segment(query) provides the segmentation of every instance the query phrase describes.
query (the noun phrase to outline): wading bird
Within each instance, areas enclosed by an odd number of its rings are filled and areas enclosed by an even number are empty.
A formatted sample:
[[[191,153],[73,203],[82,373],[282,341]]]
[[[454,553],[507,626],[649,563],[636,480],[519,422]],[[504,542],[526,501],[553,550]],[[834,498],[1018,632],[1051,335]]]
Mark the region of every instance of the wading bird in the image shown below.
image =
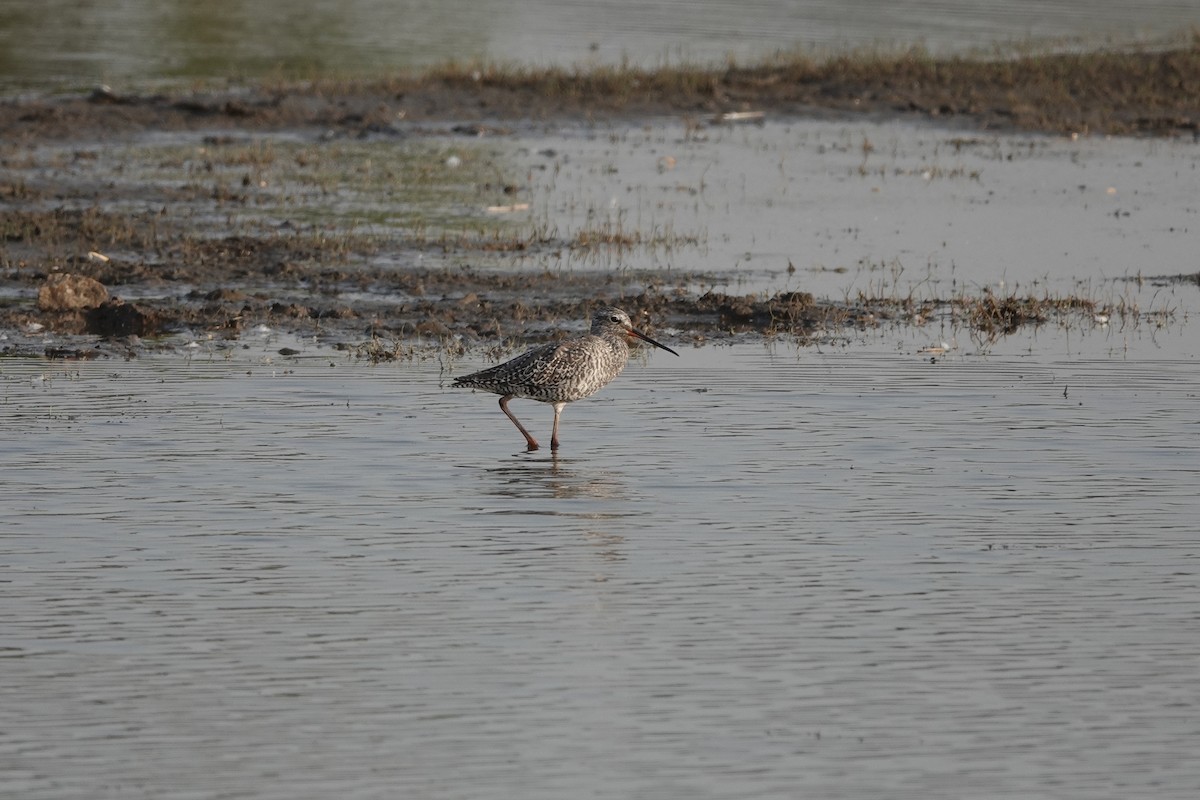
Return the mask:
[[[542,345],[501,364],[454,379],[453,387],[479,389],[501,395],[499,403],[501,409],[525,437],[529,451],[538,450],[539,444],[508,408],[508,402],[515,398],[525,398],[553,404],[554,414],[551,449],[556,451],[559,447],[558,431],[561,412],[566,404],[592,395],[613,380],[624,369],[630,354],[630,342],[639,339],[677,356],[676,352],[635,329],[628,314],[617,307],[602,307],[592,315],[590,332],[558,342]]]

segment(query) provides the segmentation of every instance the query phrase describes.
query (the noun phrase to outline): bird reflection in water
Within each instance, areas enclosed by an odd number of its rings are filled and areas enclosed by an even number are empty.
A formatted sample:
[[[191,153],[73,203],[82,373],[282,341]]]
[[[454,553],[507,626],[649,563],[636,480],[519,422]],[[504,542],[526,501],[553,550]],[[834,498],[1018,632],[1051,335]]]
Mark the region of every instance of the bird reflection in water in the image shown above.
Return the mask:
[[[524,458],[514,463],[485,468],[485,473],[494,479],[484,490],[486,494],[517,499],[581,499],[631,501],[625,481],[620,473],[612,470],[593,470],[571,465],[571,461],[555,456],[549,459],[528,460]],[[580,516],[581,509],[559,512],[547,510],[543,513],[569,513],[573,516]],[[624,512],[612,512],[612,506],[606,505],[609,510],[605,517],[625,516]]]

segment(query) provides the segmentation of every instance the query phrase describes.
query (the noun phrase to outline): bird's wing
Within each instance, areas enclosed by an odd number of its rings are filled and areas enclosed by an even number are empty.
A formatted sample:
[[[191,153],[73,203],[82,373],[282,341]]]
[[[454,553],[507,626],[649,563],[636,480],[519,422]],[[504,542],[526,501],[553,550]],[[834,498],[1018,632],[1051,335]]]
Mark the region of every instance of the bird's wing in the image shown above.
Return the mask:
[[[556,343],[550,343],[527,353],[521,360],[528,359],[524,366],[533,382],[543,385],[554,385],[575,379],[587,369],[591,360],[584,342],[574,339]]]
[[[506,379],[520,376],[526,378],[531,375],[540,374],[545,371],[545,365],[553,360],[553,354],[561,345],[557,343],[549,343],[534,348],[509,360],[485,369],[455,379],[456,384],[465,385],[484,384],[494,382],[498,379]]]

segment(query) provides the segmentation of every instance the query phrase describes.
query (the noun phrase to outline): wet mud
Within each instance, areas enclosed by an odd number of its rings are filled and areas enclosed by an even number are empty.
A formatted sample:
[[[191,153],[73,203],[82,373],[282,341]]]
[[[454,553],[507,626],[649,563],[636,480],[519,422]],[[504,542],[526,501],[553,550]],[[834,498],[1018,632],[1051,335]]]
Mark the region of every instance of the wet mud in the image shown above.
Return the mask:
[[[694,114],[698,119],[729,113],[910,115],[978,129],[1039,131],[1062,134],[1193,135],[1200,131],[1200,97],[1188,88],[1200,82],[1200,35],[1194,34],[1189,45],[1162,49],[936,58],[918,49],[896,54],[851,54],[823,60],[787,55],[763,64],[712,69],[681,66],[648,71],[634,68],[550,69],[460,65],[372,81],[318,80],[301,84],[278,82],[151,94],[125,93],[101,86],[85,96],[47,99],[21,98],[0,103],[0,135],[7,141],[90,137],[110,138],[147,130],[284,130],[314,128],[357,135],[400,132],[398,120],[467,135],[505,132],[510,125],[565,120],[629,119],[662,114]]]
[[[779,116],[913,117],[971,130],[1188,137],[1200,136],[1200,96],[1180,88],[1200,84],[1200,46],[1157,52],[1042,56],[991,61],[936,60],[920,55],[790,62],[709,72],[680,69],[578,73],[451,68],[411,77],[370,82],[235,86],[174,93],[126,94],[104,87],[83,96],[11,98],[0,102],[0,327],[14,332],[1,347],[8,355],[88,356],[139,353],[159,338],[181,333],[234,340],[253,324],[314,336],[373,358],[401,358],[415,346],[507,348],[552,337],[565,324],[581,324],[596,303],[613,303],[644,315],[637,323],[651,334],[697,344],[744,334],[813,337],[834,328],[868,327],[949,315],[984,336],[1097,310],[1088,298],[949,297],[918,302],[903,297],[830,300],[801,291],[737,294],[710,273],[634,268],[532,269],[538,253],[656,246],[655,233],[598,229],[571,233],[536,228],[393,225],[381,233],[313,221],[242,224],[235,219],[264,205],[264,189],[281,181],[280,170],[311,171],[326,148],[356,142],[485,141],[518,133],[529,138],[544,124],[591,126],[683,114],[692,132],[733,120],[753,124],[761,112]],[[155,136],[200,135],[211,155],[167,165],[187,173],[186,180],[121,180],[112,176],[162,167],[162,150],[136,149]],[[482,158],[466,189],[480,208],[511,209],[529,201],[524,185]],[[269,202],[321,208],[346,179],[341,165],[325,162],[323,174],[304,177],[304,191]],[[42,331],[104,340],[44,347],[20,336]],[[263,134],[295,136],[312,147],[278,151],[256,143]]]

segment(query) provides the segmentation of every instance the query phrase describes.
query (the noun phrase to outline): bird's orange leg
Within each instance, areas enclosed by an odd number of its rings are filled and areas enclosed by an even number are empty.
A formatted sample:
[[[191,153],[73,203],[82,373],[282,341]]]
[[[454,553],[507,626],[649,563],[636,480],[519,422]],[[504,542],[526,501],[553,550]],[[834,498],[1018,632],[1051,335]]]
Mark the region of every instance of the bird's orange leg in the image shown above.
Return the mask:
[[[505,395],[500,398],[499,403],[500,408],[524,436],[527,442],[527,450],[532,451],[539,449],[538,443],[534,438],[517,419],[507,406],[508,401],[514,397],[514,395]]]

